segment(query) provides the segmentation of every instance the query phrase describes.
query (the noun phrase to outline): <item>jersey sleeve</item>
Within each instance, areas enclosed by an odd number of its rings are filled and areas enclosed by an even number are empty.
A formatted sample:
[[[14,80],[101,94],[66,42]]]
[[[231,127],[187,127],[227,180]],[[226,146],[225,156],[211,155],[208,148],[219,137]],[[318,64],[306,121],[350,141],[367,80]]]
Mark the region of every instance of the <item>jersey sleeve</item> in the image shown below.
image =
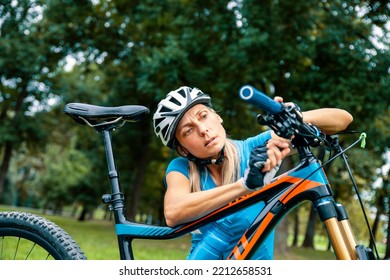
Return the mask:
[[[252,137],[248,138],[247,139],[243,141],[244,145],[245,146],[251,151],[252,149],[256,147],[265,145],[268,140],[271,139],[271,130],[267,130],[269,131],[264,132]]]
[[[181,173],[188,178],[189,178],[189,164],[188,159],[182,157],[178,157],[178,158],[173,159],[169,164],[167,168],[165,173],[163,183],[164,181],[164,186],[167,187],[166,178],[166,177],[170,172],[175,171]]]
[[[237,141],[236,144],[238,151],[238,152],[240,159],[240,169],[241,173],[240,176],[244,176],[244,173],[247,167],[248,162],[250,154],[253,148],[260,146],[265,145],[268,140],[271,139],[271,130],[264,132],[257,135],[253,137],[248,138],[242,141]]]

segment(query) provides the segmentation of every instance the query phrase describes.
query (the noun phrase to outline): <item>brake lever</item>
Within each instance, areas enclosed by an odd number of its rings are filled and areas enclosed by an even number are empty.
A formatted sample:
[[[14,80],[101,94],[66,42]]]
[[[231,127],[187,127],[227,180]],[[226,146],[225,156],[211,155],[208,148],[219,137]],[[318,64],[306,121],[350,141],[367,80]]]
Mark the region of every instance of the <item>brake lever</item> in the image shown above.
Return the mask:
[[[302,123],[303,123],[302,115],[298,106],[295,103],[294,106],[283,106],[283,107],[280,113],[274,114],[267,113],[266,115],[259,114],[257,117],[257,122],[261,125],[266,125],[269,127],[279,136],[286,139],[291,139],[294,135],[298,133]]]
[[[296,135],[300,135],[304,140],[306,144],[312,147],[315,147],[324,146],[326,141],[327,141],[327,137],[325,133],[320,130],[315,126],[310,124],[304,123],[302,123]]]
[[[277,114],[269,114],[263,115],[259,114],[257,117],[257,122],[261,125],[266,125],[274,131],[276,135],[286,139],[291,139],[293,147],[302,146],[309,146],[314,147],[323,146],[326,141],[326,134],[321,131],[313,125],[305,123],[303,121],[302,115],[298,106],[295,104],[292,106],[284,106],[281,112]]]

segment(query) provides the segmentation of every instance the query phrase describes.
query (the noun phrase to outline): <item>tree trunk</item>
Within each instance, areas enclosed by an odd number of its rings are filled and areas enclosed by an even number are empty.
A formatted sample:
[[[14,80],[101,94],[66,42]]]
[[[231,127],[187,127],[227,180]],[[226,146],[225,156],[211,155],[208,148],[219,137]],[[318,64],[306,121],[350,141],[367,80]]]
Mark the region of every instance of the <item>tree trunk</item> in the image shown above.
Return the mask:
[[[13,147],[12,142],[6,142],[5,144],[3,160],[0,168],[0,198],[3,197],[4,188],[5,186],[6,178],[8,171],[10,163],[12,153],[12,149]],[[1,202],[1,198],[0,200]]]
[[[302,247],[313,248],[314,248],[314,240],[315,230],[316,218],[317,214],[313,207],[312,206],[310,213],[307,225],[307,227],[303,244],[302,243]]]
[[[3,197],[4,188],[9,167],[10,161],[11,161],[12,153],[14,147],[13,142],[7,141],[4,146],[4,154],[0,169],[0,198]],[[19,117],[23,118],[22,106],[24,99],[28,96],[27,89],[28,78],[24,76],[25,80],[20,87],[21,91],[20,94],[18,94],[14,111],[14,117],[10,123],[17,128],[17,121]],[[9,111],[9,109],[6,105],[1,112],[1,119],[6,118],[7,111]]]
[[[388,218],[389,216],[388,221],[387,230],[386,247],[384,259],[390,259],[390,211],[389,209]]]
[[[141,188],[144,182],[146,170],[148,159],[149,158],[145,156],[140,158],[138,162],[138,166],[132,190],[127,199],[126,212],[127,218],[131,221],[135,221],[136,216],[141,193]]]
[[[287,254],[288,248],[287,244],[288,230],[288,219],[284,218],[278,225],[275,231],[275,247],[274,249],[275,255],[279,255],[283,256]]]
[[[82,207],[82,210],[78,219],[78,221],[85,221],[86,219],[87,213],[88,215],[88,210],[86,206],[84,204]]]
[[[380,219],[381,213],[378,208],[376,213],[372,228],[372,233],[375,240],[376,233],[377,233]],[[375,242],[375,241],[374,239],[373,241],[371,237],[370,238],[370,242],[369,247],[372,248],[373,248],[373,246]]]
[[[126,204],[126,212],[127,218],[131,221],[135,221],[136,216],[141,194],[141,188],[145,181],[145,176],[147,172],[146,170],[150,160],[150,154],[149,145],[151,141],[151,135],[150,130],[145,127],[145,129],[141,130],[141,134],[140,138],[143,144],[144,149],[138,151],[137,155],[135,160],[137,161],[136,166],[135,178],[133,184],[131,192],[126,199],[127,203]]]
[[[294,219],[293,232],[293,241],[291,246],[293,247],[297,247],[298,246],[299,232],[299,209],[298,207],[295,211],[293,221]]]

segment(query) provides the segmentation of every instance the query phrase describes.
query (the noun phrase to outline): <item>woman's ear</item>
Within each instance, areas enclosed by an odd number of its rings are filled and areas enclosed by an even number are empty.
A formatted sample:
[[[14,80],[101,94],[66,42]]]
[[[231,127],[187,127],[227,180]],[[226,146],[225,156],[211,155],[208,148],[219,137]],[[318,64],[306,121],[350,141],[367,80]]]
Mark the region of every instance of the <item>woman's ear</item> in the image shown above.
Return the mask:
[[[223,123],[223,119],[219,116],[220,115],[215,112],[216,115],[218,120],[219,120],[220,123]]]
[[[223,123],[223,120],[220,116],[215,110],[211,108],[211,110],[217,117],[217,119],[221,122],[219,123]]]
[[[186,157],[187,157],[188,153],[181,145],[177,145],[176,150],[181,156]]]

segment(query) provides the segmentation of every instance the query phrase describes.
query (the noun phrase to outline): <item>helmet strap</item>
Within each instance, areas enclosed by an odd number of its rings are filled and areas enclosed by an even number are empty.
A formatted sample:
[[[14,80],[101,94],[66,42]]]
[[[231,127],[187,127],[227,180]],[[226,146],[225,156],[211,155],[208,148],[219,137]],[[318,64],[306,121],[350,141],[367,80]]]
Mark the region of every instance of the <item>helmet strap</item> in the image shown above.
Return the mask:
[[[225,147],[224,145],[222,149],[221,148],[220,156],[216,159],[200,159],[194,156],[190,153],[187,154],[187,159],[196,163],[197,166],[201,168],[211,164],[221,165],[223,161],[224,157],[224,153]]]

